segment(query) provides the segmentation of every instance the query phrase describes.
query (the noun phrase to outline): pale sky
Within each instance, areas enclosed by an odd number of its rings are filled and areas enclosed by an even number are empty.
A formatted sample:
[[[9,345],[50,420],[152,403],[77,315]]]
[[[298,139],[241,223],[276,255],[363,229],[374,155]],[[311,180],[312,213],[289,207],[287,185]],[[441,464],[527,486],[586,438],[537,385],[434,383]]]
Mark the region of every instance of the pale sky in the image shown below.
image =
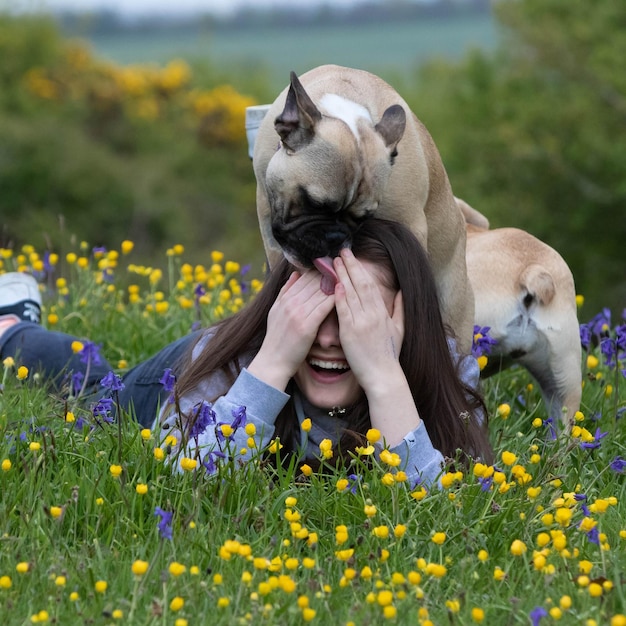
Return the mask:
[[[0,0],[0,7],[11,6],[20,6],[30,10],[41,9],[53,9],[57,8],[87,10],[106,8],[113,9],[126,15],[153,14],[169,15],[177,13],[204,12],[225,13],[244,6],[255,7],[287,6],[294,7],[313,7],[328,4],[332,6],[348,6],[354,4],[359,0],[16,0]]]

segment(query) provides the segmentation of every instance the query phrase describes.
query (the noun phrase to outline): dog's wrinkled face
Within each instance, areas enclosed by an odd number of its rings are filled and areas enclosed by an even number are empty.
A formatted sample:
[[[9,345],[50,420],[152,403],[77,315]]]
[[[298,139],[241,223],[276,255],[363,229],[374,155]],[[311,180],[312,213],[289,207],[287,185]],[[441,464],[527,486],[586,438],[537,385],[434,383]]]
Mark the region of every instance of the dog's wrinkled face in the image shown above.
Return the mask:
[[[304,269],[310,267],[316,258],[336,256],[343,247],[350,246],[352,237],[361,223],[376,211],[390,173],[396,146],[404,131],[405,117],[403,109],[398,106],[391,107],[375,127],[364,108],[335,96],[325,97],[324,108],[328,113],[322,114],[309,98],[293,73],[292,81],[284,112],[276,119],[275,127],[281,138],[280,146],[268,164],[265,181],[267,196],[270,204],[272,234],[288,259]]]
[[[356,138],[342,121],[329,118],[320,123],[315,141],[293,153],[281,146],[270,162],[266,175],[266,184],[271,210],[271,222],[273,235],[287,257],[305,267],[310,267],[312,260],[318,257],[336,256],[341,248],[350,245],[352,236],[362,221],[376,209],[379,200],[368,193],[364,198],[362,192],[365,185],[363,166]],[[328,141],[325,135],[333,139]]]

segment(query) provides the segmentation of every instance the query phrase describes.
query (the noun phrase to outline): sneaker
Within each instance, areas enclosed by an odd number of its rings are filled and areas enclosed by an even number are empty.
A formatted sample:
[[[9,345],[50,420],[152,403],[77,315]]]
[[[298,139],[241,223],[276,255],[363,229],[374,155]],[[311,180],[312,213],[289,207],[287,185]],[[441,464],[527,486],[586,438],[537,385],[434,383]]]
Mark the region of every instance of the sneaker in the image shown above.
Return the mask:
[[[37,281],[31,276],[27,274],[16,272],[8,272],[10,273],[0,274],[0,317],[5,316],[10,316],[14,317],[18,320],[39,323],[41,318],[41,297]]]

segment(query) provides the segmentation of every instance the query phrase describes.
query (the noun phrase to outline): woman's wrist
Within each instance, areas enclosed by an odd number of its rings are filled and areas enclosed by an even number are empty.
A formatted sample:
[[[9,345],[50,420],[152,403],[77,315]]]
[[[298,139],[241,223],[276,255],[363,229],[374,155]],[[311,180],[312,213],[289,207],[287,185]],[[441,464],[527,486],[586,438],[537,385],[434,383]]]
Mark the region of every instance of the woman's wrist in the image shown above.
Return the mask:
[[[289,381],[293,374],[284,365],[283,361],[275,355],[267,355],[261,349],[249,364],[246,369],[257,378],[267,384],[281,391],[285,390]]]
[[[416,430],[421,425],[421,420],[407,382],[396,380],[384,387],[382,385],[378,387],[379,391],[372,391],[366,392],[369,408],[371,425],[379,431],[388,446],[392,447],[397,445],[410,433]]]

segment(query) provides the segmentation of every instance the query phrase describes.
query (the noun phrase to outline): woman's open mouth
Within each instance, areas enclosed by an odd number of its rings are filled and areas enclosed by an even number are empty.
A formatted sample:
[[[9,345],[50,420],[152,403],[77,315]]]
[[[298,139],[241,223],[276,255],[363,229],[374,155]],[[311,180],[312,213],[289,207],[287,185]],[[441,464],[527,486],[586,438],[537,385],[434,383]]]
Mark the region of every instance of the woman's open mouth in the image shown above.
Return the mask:
[[[350,371],[350,366],[346,361],[340,360],[326,360],[315,358],[310,358],[307,362],[309,366],[318,377],[326,380],[330,379],[334,379]]]

